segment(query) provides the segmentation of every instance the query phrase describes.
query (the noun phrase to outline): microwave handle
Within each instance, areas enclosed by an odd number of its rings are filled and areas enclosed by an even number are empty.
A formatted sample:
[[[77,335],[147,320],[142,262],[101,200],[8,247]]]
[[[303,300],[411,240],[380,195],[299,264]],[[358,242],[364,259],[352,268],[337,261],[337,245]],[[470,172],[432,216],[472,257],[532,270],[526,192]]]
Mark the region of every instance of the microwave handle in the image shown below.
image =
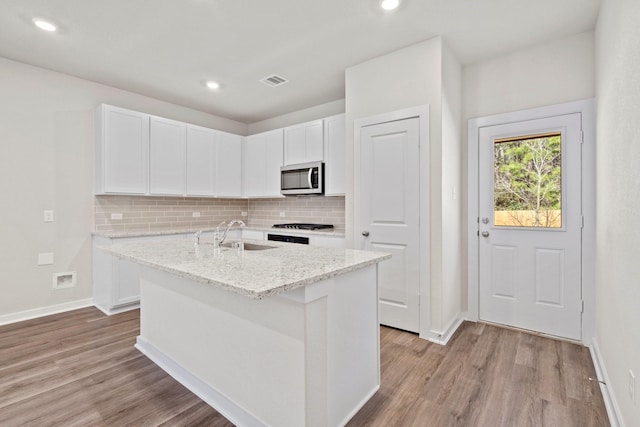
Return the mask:
[[[308,187],[309,189],[313,189],[312,182],[312,176],[313,168],[309,168],[308,175]]]

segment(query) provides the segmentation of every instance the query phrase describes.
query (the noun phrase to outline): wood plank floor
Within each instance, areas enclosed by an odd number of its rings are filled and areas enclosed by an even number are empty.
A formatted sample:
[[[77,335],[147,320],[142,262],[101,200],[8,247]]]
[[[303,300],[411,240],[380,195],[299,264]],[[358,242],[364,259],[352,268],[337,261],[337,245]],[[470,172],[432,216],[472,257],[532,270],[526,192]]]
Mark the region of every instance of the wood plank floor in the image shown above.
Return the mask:
[[[350,427],[373,426],[607,426],[608,422],[598,385],[586,379],[595,375],[587,348],[482,324],[464,323],[446,348],[421,340],[415,335],[385,327],[381,328],[382,385],[380,390],[349,423]],[[166,374],[133,347],[139,328],[139,311],[132,311],[108,317],[95,308],[88,308],[0,327],[0,426],[228,426],[232,424]]]

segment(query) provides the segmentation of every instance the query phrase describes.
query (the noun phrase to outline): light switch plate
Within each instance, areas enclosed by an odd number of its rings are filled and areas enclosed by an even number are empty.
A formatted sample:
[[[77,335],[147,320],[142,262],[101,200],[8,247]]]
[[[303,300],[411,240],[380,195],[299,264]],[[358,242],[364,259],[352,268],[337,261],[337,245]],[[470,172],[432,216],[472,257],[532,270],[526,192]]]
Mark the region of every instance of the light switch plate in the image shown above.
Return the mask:
[[[54,262],[54,253],[39,253],[38,256],[38,265],[52,265]]]

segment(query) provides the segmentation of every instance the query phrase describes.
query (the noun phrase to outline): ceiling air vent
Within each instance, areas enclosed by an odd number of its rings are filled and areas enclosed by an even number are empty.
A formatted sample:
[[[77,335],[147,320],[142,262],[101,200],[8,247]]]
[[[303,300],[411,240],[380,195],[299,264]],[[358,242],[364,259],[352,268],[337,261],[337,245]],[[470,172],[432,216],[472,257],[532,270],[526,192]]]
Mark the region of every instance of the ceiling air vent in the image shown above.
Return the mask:
[[[274,74],[264,78],[260,80],[259,81],[269,86],[274,87],[282,85],[288,82],[289,81],[285,78]]]

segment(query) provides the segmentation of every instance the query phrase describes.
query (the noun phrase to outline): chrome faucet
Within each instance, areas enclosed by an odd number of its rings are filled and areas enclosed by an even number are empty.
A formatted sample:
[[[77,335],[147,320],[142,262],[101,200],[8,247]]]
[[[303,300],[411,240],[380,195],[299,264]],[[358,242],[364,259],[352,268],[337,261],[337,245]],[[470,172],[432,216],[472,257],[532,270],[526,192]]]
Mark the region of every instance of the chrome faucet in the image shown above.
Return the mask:
[[[197,231],[194,236],[194,245],[197,246],[200,244],[200,240],[202,232],[203,231]]]
[[[220,246],[224,242],[230,229],[233,225],[239,225],[244,228],[245,224],[242,220],[231,220],[227,225],[227,226],[219,242]],[[219,226],[225,224],[224,220]]]

